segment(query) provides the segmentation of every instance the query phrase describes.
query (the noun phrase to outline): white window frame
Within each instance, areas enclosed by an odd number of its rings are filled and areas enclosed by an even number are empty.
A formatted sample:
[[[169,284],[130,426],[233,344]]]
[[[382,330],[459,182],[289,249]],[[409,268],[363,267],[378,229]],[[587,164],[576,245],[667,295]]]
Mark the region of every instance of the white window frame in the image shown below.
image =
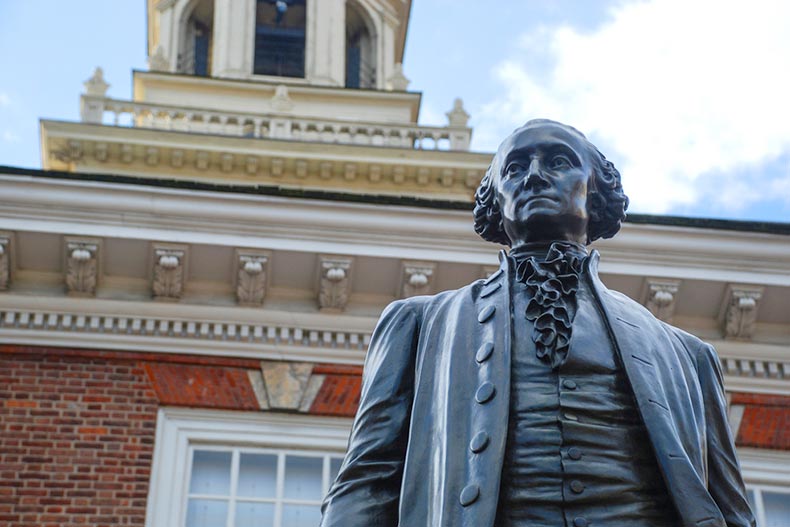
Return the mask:
[[[741,465],[742,473],[747,490],[754,492],[755,506],[755,514],[758,526],[765,525],[765,514],[762,497],[763,491],[785,494],[790,498],[790,452],[765,450],[750,448],[739,448],[738,453]]]
[[[146,527],[184,527],[186,520],[186,507],[189,488],[192,453],[194,449],[283,452],[287,454],[320,455],[342,454],[346,451],[352,419],[285,414],[175,408],[161,408],[158,413],[154,452],[147,505]],[[328,487],[329,482],[324,482],[324,488]]]

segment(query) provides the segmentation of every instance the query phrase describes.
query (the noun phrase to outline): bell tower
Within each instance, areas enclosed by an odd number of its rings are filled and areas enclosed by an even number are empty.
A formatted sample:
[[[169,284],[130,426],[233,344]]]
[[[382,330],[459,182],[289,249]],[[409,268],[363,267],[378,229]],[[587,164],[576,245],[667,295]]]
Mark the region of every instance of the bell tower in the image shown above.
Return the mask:
[[[157,178],[359,194],[392,195],[469,202],[489,160],[486,155],[468,152],[472,131],[467,125],[469,117],[460,99],[450,106],[445,126],[421,126],[418,122],[422,93],[411,91],[402,66],[411,0],[147,0],[149,70],[132,72],[132,100],[114,99],[99,67],[85,83],[79,123],[42,121],[42,165],[48,169],[110,173],[141,178]]]
[[[248,80],[265,80],[272,77],[288,77],[290,82],[299,82],[307,85],[402,90],[406,88],[400,72],[411,0],[148,0],[148,46],[151,69],[156,71]]]

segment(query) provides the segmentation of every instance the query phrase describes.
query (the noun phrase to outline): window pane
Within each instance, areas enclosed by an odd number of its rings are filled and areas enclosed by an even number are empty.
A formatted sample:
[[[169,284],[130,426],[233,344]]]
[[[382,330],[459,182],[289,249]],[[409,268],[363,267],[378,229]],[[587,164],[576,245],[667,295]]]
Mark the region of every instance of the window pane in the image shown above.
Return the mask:
[[[757,512],[756,502],[754,494],[754,490],[750,489],[747,489],[747,498],[748,502],[756,516],[757,514],[756,510]]]
[[[285,482],[284,489],[284,497],[290,499],[313,500],[322,500],[322,485],[323,459],[318,457],[286,456]]]
[[[274,504],[266,503],[253,503],[237,502],[235,518],[235,527],[274,527]]]
[[[766,522],[764,527],[790,527],[790,494],[775,493],[763,490],[762,495]]]
[[[230,484],[231,452],[226,452],[206,451],[196,450],[194,453],[190,487],[190,494],[214,495],[229,496]]]
[[[240,459],[238,490],[237,495],[243,497],[272,498],[276,496],[276,485],[277,455],[241,454]]]
[[[188,505],[186,527],[225,527],[227,519],[228,505],[226,501],[216,500],[190,499]]]
[[[330,486],[334,482],[336,478],[343,460],[342,458],[331,458],[330,463],[330,473],[329,478]]]
[[[321,521],[320,506],[307,506],[285,505],[283,507],[282,523],[283,527],[316,527]]]

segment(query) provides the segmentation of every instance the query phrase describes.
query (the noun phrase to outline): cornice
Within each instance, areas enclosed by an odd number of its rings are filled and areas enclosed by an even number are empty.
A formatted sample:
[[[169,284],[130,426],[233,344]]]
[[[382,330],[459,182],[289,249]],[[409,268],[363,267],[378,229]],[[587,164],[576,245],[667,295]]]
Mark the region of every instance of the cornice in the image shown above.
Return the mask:
[[[490,160],[490,155],[466,152],[401,148],[380,146],[305,142],[285,140],[212,135],[208,141],[206,134],[51,121],[41,121],[42,165],[47,169],[93,173],[112,173],[139,177],[255,186],[265,184],[302,189],[340,190],[354,194],[384,194],[471,202],[473,194]]]
[[[0,295],[0,340],[4,343],[94,349],[156,352],[287,361],[307,361],[344,364],[363,364],[375,318],[323,314],[315,315],[263,310],[250,311],[231,308],[219,309],[215,307],[106,301],[96,300],[77,302],[47,298]],[[728,391],[789,395],[790,391],[790,364],[786,346],[759,345],[761,353],[775,358],[755,357],[753,344],[743,343],[728,343],[726,356],[720,358]]]
[[[0,229],[47,232],[86,236],[107,236],[179,243],[199,243],[267,249],[275,249],[469,263],[490,265],[495,248],[477,237],[470,228],[470,212],[464,211],[255,195],[85,181],[58,180],[17,175],[0,175]],[[785,236],[768,234],[679,227],[625,224],[619,236],[596,244],[604,256],[601,268],[604,273],[790,286],[790,247]]]
[[[140,351],[279,360],[362,364],[376,318],[323,313],[318,315],[279,311],[210,306],[130,302],[89,299],[74,300],[3,294],[0,298],[0,339],[3,343],[118,350]]]

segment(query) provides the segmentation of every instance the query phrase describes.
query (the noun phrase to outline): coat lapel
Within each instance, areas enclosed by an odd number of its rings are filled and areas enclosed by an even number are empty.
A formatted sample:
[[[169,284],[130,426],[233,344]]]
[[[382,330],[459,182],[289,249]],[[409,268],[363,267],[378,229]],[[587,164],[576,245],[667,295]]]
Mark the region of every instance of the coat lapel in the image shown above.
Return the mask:
[[[685,401],[669,401],[663,387],[665,382],[672,382],[671,375],[681,375],[679,369],[667,364],[674,353],[658,322],[632,304],[610,293],[598,278],[597,267],[599,256],[595,250],[588,260],[588,275],[593,283],[593,290],[601,308],[604,320],[629,381],[637,404],[669,492],[681,517],[683,526],[711,525],[724,525],[721,513],[707,490],[707,483],[694,467],[679,435],[679,427],[674,423],[673,407]],[[662,349],[665,345],[671,349]]]

